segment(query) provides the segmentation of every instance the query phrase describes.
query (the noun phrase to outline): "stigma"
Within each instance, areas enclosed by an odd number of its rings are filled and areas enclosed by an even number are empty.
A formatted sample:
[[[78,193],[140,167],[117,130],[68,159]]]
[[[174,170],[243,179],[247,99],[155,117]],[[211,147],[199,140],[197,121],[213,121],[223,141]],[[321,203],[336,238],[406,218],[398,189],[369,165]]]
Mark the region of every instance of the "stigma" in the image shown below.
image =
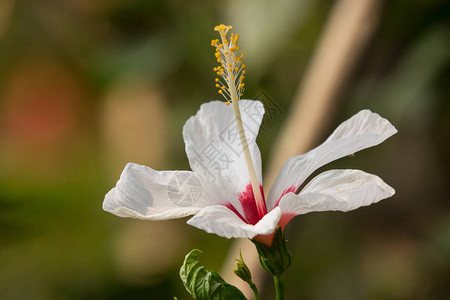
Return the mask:
[[[211,42],[211,46],[215,47],[215,55],[218,65],[214,70],[218,76],[215,80],[215,85],[218,89],[218,93],[224,96],[227,105],[235,101],[238,101],[243,94],[245,85],[243,81],[245,77],[245,65],[242,60],[246,53],[240,53],[240,48],[238,45],[239,35],[234,33],[228,34],[232,27],[221,24],[215,27],[214,30],[218,32],[220,36],[220,39],[213,39]]]

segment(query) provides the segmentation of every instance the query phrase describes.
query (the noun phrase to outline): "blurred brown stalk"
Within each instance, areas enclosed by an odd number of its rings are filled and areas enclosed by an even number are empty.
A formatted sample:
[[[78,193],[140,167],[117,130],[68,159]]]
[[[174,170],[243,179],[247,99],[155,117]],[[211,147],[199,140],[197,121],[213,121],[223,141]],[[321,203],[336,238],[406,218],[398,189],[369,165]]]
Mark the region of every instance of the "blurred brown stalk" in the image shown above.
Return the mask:
[[[15,3],[15,0],[3,0],[1,1],[0,2],[0,38],[2,38],[7,29],[11,19],[11,17]]]

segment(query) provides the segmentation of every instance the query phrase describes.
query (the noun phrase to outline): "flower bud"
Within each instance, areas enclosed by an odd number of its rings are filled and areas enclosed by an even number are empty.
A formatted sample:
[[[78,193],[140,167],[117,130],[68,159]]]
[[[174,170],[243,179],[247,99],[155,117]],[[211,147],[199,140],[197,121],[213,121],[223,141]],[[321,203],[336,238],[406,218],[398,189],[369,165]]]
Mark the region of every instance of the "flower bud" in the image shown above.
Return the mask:
[[[242,253],[240,253],[240,259],[237,259],[236,266],[233,270],[234,274],[236,275],[244,281],[250,284],[252,283],[252,278],[251,273],[248,267],[245,263],[242,256]]]

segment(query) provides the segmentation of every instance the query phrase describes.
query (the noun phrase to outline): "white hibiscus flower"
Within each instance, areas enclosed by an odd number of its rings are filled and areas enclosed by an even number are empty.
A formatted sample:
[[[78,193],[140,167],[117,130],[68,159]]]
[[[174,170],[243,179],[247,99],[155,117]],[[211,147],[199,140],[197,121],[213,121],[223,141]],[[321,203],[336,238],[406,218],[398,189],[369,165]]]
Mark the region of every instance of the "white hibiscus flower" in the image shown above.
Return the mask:
[[[332,170],[321,173],[314,178],[299,191],[306,179],[321,166],[340,158],[379,144],[397,132],[389,121],[368,110],[363,110],[341,124],[323,144],[305,154],[293,157],[287,161],[281,169],[266,199],[264,198],[260,150],[255,142],[264,113],[263,103],[257,101],[240,99],[244,86],[242,82],[245,67],[242,63],[242,55],[238,56],[237,35],[233,35],[227,40],[228,27],[221,25],[216,28],[222,36],[222,45],[215,39],[212,44],[216,47],[216,56],[220,66],[214,69],[221,78],[216,80],[220,92],[228,101],[213,101],[202,105],[196,115],[188,119],[183,129],[186,151],[192,171],[156,171],[149,167],[131,163],[127,164],[117,184],[105,197],[103,209],[118,216],[152,220],[164,220],[194,215],[187,223],[191,225],[226,238],[254,238],[270,246],[273,232],[278,225],[284,227],[294,216],[316,211],[348,211],[377,202],[393,195],[395,191],[378,177],[359,170]]]

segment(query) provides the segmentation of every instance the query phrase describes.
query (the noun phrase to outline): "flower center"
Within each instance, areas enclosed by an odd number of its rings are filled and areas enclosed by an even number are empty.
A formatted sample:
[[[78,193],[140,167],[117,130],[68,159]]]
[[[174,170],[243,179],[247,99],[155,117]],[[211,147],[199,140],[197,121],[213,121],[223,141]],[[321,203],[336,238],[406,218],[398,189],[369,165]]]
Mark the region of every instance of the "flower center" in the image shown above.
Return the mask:
[[[218,39],[212,40],[211,45],[216,48],[215,54],[217,61],[220,65],[214,69],[219,77],[215,79],[216,85],[219,89],[218,93],[223,95],[227,101],[227,105],[232,104],[233,110],[235,117],[238,131],[250,179],[256,205],[257,213],[260,220],[267,212],[266,205],[258,181],[254,166],[249,149],[245,133],[241,115],[238,102],[243,93],[245,84],[243,82],[246,65],[242,63],[242,58],[246,55],[243,53],[239,55],[237,51],[241,49],[237,45],[239,38],[238,34],[231,33],[229,40],[227,40],[228,31],[233,27],[221,24],[215,27],[214,30],[219,32],[222,42],[221,44]]]

